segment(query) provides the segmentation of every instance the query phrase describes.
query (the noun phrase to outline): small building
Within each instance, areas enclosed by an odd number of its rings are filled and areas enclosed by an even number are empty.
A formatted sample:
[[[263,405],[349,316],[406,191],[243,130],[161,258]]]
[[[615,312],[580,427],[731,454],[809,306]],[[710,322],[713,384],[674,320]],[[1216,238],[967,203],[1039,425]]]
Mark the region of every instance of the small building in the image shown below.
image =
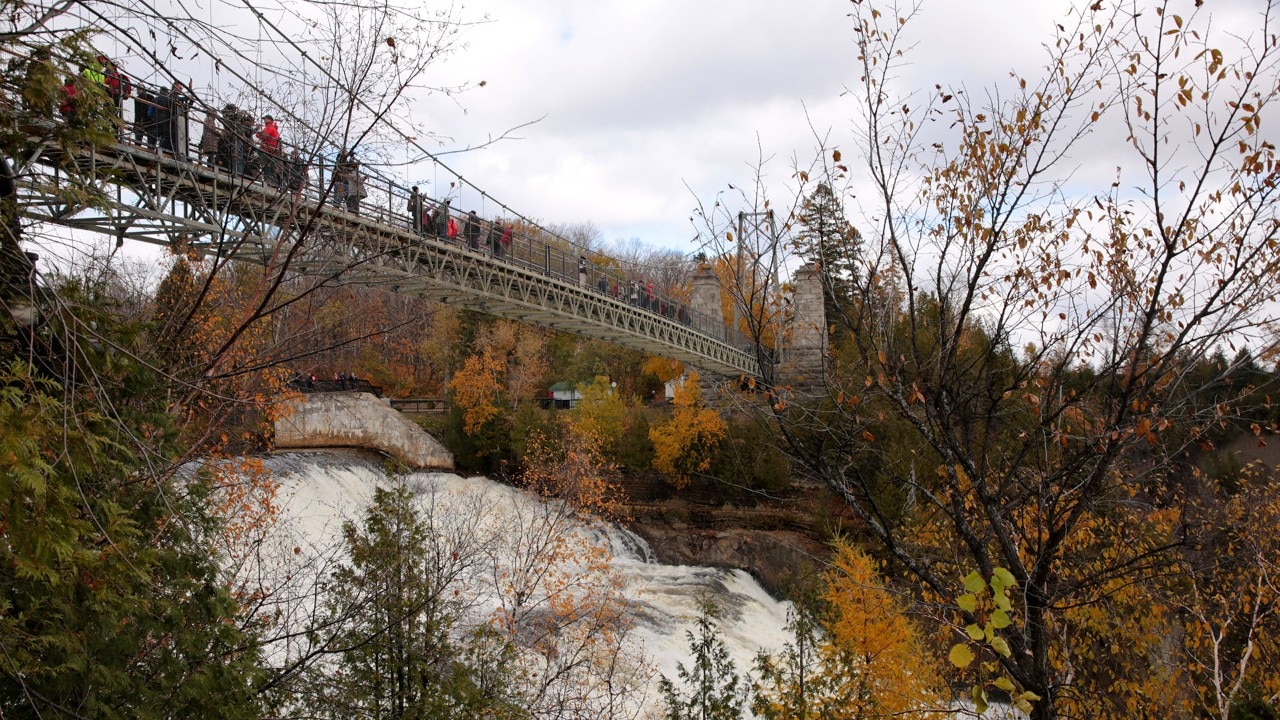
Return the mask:
[[[573,409],[581,401],[582,397],[575,383],[563,381],[554,384],[549,388],[547,401],[545,406],[557,409]]]
[[[664,393],[666,402],[671,403],[674,399],[676,391],[683,386],[689,376],[686,374],[674,379],[669,380],[664,383]]]

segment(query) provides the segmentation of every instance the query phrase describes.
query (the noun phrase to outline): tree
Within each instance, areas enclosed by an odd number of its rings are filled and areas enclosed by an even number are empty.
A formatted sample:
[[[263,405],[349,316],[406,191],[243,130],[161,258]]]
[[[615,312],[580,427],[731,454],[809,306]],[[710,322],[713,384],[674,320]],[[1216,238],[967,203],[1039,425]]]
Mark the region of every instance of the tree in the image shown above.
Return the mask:
[[[488,503],[488,521],[496,527],[493,539],[486,543],[487,571],[493,582],[498,604],[493,625],[518,647],[522,705],[536,717],[550,720],[586,717],[636,718],[644,711],[639,701],[652,675],[647,664],[632,651],[629,636],[634,623],[630,602],[623,594],[624,581],[613,566],[609,548],[595,539],[607,532],[603,518],[618,515],[620,494],[612,481],[613,469],[600,455],[598,439],[571,433],[563,449],[535,443],[527,458],[522,484],[539,496],[536,500],[509,495],[502,501]]]
[[[1181,649],[1186,655],[1186,671],[1197,690],[1198,711],[1206,716],[1226,720],[1236,716],[1250,697],[1262,699],[1261,706],[1276,711],[1276,694],[1280,687],[1280,536],[1280,496],[1276,494],[1275,478],[1263,475],[1256,463],[1243,470],[1243,488],[1193,504],[1197,520],[1209,528],[1205,546],[1182,552],[1181,571],[1166,584],[1165,595],[1173,617],[1181,619]]]
[[[825,578],[826,588],[822,598],[827,608],[823,624],[827,634],[820,646],[827,694],[825,707],[828,717],[865,718],[906,716],[935,717],[943,704],[940,690],[943,684],[925,643],[906,612],[910,606],[881,577],[872,558],[847,543],[837,541],[835,557]]]
[[[658,688],[663,696],[666,720],[736,720],[742,717],[749,689],[748,681],[739,675],[716,626],[719,611],[711,600],[704,598],[700,603],[697,632],[685,631],[692,657],[692,666],[687,669],[683,663],[677,664],[677,677],[680,687],[663,675]]]
[[[677,389],[673,400],[674,408],[670,420],[650,427],[649,436],[654,445],[653,467],[664,473],[677,488],[687,486],[692,474],[704,472],[710,468],[715,448],[726,433],[726,423],[714,410],[703,407],[698,375],[693,372]]]
[[[755,660],[755,677],[752,687],[752,712],[766,720],[805,720],[822,717],[819,697],[823,692],[814,686],[822,670],[821,660],[817,647],[822,631],[812,599],[801,601],[788,611],[787,630],[795,642],[788,641],[781,650],[773,653],[761,651]]]
[[[39,367],[9,355],[0,369],[0,509],[4,541],[0,545],[0,637],[6,661],[0,665],[0,714],[16,717],[260,717],[266,704],[256,690],[265,677],[253,635],[239,626],[239,605],[226,587],[211,547],[217,545],[222,522],[211,510],[211,486],[203,475],[184,482],[154,469],[155,460],[182,454],[181,433],[165,401],[166,378],[134,355],[108,348],[136,349],[145,328],[120,319],[108,298],[96,288],[65,286],[57,291],[68,305],[66,313],[47,319],[49,335],[38,338],[31,353]]]
[[[940,717],[945,703],[940,689],[944,686],[935,666],[930,662],[928,647],[906,613],[911,604],[894,593],[877,572],[874,560],[846,541],[836,541],[834,558],[823,579],[824,586],[818,602],[793,610],[789,624],[796,642],[787,644],[778,654],[761,653],[757,660],[758,676],[753,704],[756,713],[766,718],[857,720],[882,717]]]
[[[454,377],[449,386],[453,395],[453,407],[462,413],[462,430],[469,435],[476,435],[504,414],[505,403],[504,388],[501,378],[504,369],[499,359],[488,353],[468,357],[463,367]]]
[[[571,417],[569,431],[591,442],[600,443],[601,451],[614,458],[618,449],[632,422],[628,409],[616,389],[606,377],[597,377],[594,382],[581,388],[581,398]]]
[[[1016,689],[1039,697],[1030,714],[1037,720],[1093,714],[1137,716],[1144,698],[1116,676],[1134,645],[1075,643],[1085,612],[1102,612],[1121,590],[1174,570],[1179,548],[1201,541],[1205,529],[1163,519],[1183,516],[1197,487],[1188,460],[1209,447],[1209,434],[1252,413],[1249,395],[1189,382],[1193,370],[1223,344],[1250,347],[1254,358],[1275,358],[1280,269],[1274,144],[1258,128],[1277,95],[1277,40],[1268,30],[1229,36],[1211,27],[1209,9],[1168,2],[1081,5],[1049,45],[1045,70],[983,95],[944,86],[924,93],[900,86],[915,10],[856,3],[852,10],[860,67],[855,97],[860,171],[851,169],[838,148],[821,149],[822,182],[869,184],[875,203],[855,223],[864,230],[859,285],[849,312],[828,319],[833,335],[825,376],[816,389],[776,386],[771,411],[797,465],[832,487],[857,514],[887,560],[937,610],[962,593],[959,581],[975,570],[983,581],[1006,567],[1017,614],[991,660]],[[1086,147],[1102,147],[1119,168],[1103,177],[1075,172]],[[964,607],[933,615],[938,627],[958,631],[979,619]],[[1139,613],[1108,618],[1128,638],[1149,616]],[[1253,27],[1271,28],[1278,8],[1267,3]]]
[[[853,301],[855,287],[859,284],[858,258],[861,242],[860,233],[846,221],[841,201],[826,182],[819,182],[803,201],[796,219],[797,228],[796,241],[807,254],[807,259],[817,267],[825,293],[826,315],[834,318]]]
[[[328,643],[337,657],[336,666],[315,684],[323,689],[315,700],[315,710],[338,717],[424,718],[522,717],[515,701],[513,653],[506,641],[483,628],[470,632],[459,627],[463,607],[456,587],[476,557],[450,538],[438,536],[417,508],[421,498],[402,481],[390,488],[377,488],[360,526],[348,520],[343,526],[343,538],[348,560],[333,573],[328,585],[329,611],[340,627]]]

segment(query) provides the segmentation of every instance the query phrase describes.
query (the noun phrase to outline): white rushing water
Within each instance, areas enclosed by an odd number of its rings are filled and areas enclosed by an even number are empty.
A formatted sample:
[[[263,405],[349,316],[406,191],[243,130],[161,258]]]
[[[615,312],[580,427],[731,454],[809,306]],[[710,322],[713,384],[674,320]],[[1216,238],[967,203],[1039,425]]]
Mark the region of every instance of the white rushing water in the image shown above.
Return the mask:
[[[588,521],[534,495],[482,478],[464,478],[448,473],[417,473],[404,478],[420,495],[420,508],[436,532],[474,559],[459,582],[458,596],[472,622],[491,622],[494,617],[516,618],[512,627],[533,627],[558,603],[575,602],[591,605],[591,598],[609,597],[630,629],[618,645],[628,659],[640,701],[630,714],[651,717],[661,705],[656,689],[659,674],[675,679],[677,663],[691,664],[686,632],[695,631],[701,599],[710,599],[720,608],[722,637],[741,675],[749,671],[758,650],[779,648],[787,639],[785,628],[789,603],[773,600],[750,575],[740,570],[665,565],[654,562],[651,551],[641,539],[620,526]],[[281,511],[267,545],[278,549],[273,561],[269,551],[244,564],[239,572],[263,578],[278,594],[284,624],[301,621],[315,600],[315,577],[325,577],[342,555],[340,548],[342,523],[349,520],[359,523],[376,487],[392,481],[380,464],[353,454],[301,452],[278,455],[267,462],[274,478],[281,483],[277,499]],[[600,630],[587,623],[576,638],[570,627],[568,643],[597,642]],[[301,648],[287,644],[280,654],[298,653]]]

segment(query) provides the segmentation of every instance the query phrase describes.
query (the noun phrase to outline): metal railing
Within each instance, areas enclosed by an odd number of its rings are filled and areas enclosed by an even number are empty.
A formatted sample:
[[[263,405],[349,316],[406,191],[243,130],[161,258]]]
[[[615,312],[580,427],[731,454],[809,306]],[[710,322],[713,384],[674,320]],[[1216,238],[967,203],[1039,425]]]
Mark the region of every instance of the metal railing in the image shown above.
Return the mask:
[[[721,318],[695,311],[686,300],[655,290],[641,273],[624,271],[615,260],[523,223],[473,216],[452,207],[451,199],[422,197],[423,209],[435,212],[430,225],[409,216],[410,189],[373,168],[355,165],[347,149],[320,146],[308,148],[281,140],[278,152],[265,152],[255,136],[258,129],[253,117],[228,104],[220,112],[181,89],[162,88],[131,80],[132,98],[117,97],[115,101],[120,142],[179,161],[202,164],[216,174],[268,185],[284,192],[292,192],[299,201],[330,205],[337,210],[457,244],[462,250],[485,256],[489,262],[503,263],[566,283],[668,319],[742,350],[752,350],[749,340]],[[459,229],[455,238],[439,231],[448,225],[438,214],[444,207]],[[503,231],[510,227],[509,244],[502,243]],[[193,114],[201,115],[207,122],[193,123]],[[208,136],[216,132],[216,142]]]

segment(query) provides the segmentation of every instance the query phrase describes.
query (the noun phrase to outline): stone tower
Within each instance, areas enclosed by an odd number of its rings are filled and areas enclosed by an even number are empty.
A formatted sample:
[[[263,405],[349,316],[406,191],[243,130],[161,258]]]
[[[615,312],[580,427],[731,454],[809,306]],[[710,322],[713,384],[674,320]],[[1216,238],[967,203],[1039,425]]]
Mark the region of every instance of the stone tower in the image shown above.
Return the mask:
[[[776,378],[778,384],[793,385],[815,385],[821,382],[825,366],[828,347],[828,335],[825,314],[824,293],[821,277],[815,266],[807,264],[797,269],[793,276],[792,312],[789,341],[784,347]]]
[[[709,264],[704,262],[699,264],[692,281],[692,296],[691,300],[692,310],[699,315],[718,321],[723,317],[719,280]],[[728,334],[727,326],[724,334]],[[721,338],[723,340],[727,340],[726,336]]]

